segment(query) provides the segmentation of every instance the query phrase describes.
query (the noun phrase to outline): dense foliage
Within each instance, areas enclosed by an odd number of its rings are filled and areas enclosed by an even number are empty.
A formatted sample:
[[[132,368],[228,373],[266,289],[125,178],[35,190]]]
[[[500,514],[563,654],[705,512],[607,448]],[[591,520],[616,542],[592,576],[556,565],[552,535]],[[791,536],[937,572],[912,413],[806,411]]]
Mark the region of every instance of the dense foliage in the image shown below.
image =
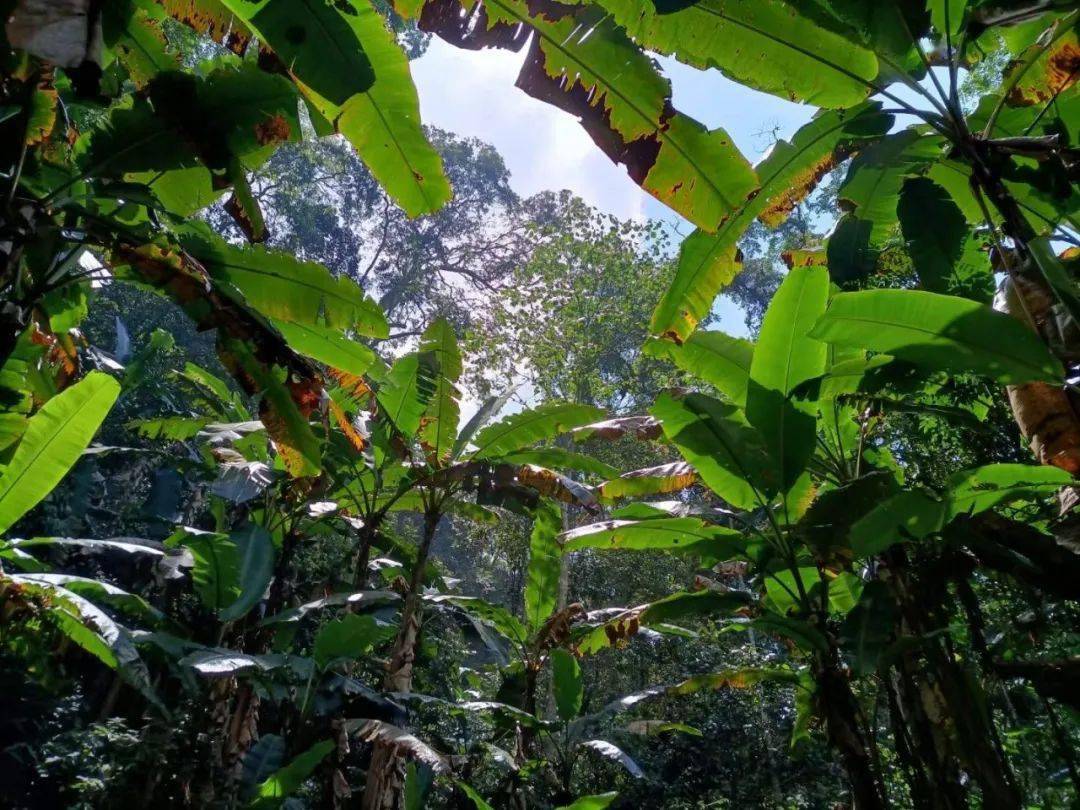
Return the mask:
[[[1071,807],[1080,797],[1078,656],[1080,423],[1077,419],[1080,9],[1070,0],[599,0],[570,4],[529,0],[116,0],[6,0],[0,111],[4,192],[0,243],[0,788],[11,807],[604,807]],[[600,150],[696,229],[677,246],[671,227],[603,216],[567,191],[520,199],[491,146],[423,127],[408,66],[434,35],[459,48],[526,49],[517,87],[576,117]],[[710,130],[676,109],[654,52],[818,110],[810,121],[752,166],[722,129]],[[709,328],[718,294],[743,304],[753,341]]]

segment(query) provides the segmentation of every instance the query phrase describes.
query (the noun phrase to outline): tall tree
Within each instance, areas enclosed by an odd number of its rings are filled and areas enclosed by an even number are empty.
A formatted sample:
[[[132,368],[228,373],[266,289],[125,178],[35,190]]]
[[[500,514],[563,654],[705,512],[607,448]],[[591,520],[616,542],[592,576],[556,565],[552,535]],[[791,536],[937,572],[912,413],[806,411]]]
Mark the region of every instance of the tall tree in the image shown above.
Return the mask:
[[[476,305],[506,288],[516,264],[531,252],[531,218],[510,186],[510,176],[500,155],[487,143],[432,129],[427,134],[443,158],[455,197],[434,215],[412,219],[387,194],[346,141],[339,137],[310,140],[280,149],[250,180],[253,195],[263,211],[268,244],[324,264],[336,273],[350,277],[376,297],[390,320],[393,336],[415,338],[435,314],[446,317],[460,330],[470,325]],[[223,208],[212,217],[217,227],[239,234]]]
[[[469,347],[477,358],[474,367],[478,386],[491,387],[493,379],[516,378],[527,384],[531,397],[566,399],[624,413],[649,401],[668,379],[658,363],[640,351],[647,335],[646,318],[660,296],[672,270],[669,236],[661,223],[623,220],[599,212],[569,192],[539,194],[523,204],[532,221],[533,252],[521,256],[500,296],[489,299],[480,321],[473,326]]]

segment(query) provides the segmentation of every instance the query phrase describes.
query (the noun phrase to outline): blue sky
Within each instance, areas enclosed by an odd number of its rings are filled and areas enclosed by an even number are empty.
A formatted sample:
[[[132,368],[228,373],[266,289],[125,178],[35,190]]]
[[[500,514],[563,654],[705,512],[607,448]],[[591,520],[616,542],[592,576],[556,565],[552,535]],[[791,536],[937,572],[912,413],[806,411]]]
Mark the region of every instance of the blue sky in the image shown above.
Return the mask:
[[[460,135],[477,137],[492,144],[501,153],[511,173],[511,186],[524,197],[545,189],[570,189],[601,210],[622,217],[652,218],[678,224],[682,234],[692,229],[670,210],[639,189],[620,166],[613,164],[597,149],[573,116],[533,99],[513,86],[525,54],[493,50],[475,51],[459,50],[434,37],[426,54],[411,64],[419,94],[422,118],[427,123]],[[773,140],[772,131],[786,139],[811,117],[815,109],[751,90],[726,79],[717,71],[698,71],[666,58],[659,59],[665,73],[672,82],[674,107],[712,128],[723,127],[752,162],[758,161]],[[745,334],[742,312],[722,299],[717,306],[721,328],[733,334]]]

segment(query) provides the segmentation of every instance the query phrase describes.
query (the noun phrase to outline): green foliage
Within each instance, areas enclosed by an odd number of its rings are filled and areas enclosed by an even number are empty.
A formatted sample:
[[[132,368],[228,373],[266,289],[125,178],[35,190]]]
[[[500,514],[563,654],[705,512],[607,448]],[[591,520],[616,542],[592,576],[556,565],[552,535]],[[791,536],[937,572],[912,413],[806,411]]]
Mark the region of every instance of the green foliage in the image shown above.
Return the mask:
[[[335,369],[359,376],[365,374],[374,362],[375,357],[371,349],[353,339],[343,336],[339,331],[316,324],[307,324],[288,321],[275,320],[274,325],[291,347],[299,353]]]
[[[906,179],[921,172],[941,154],[941,142],[914,129],[908,129],[881,141],[860,154],[851,162],[846,179],[837,192],[847,212],[838,224],[827,245],[827,256],[830,273],[837,281],[860,279],[873,273],[880,253],[892,237],[896,227],[898,198]]]
[[[650,411],[661,422],[665,435],[697,472],[705,483],[727,502],[740,509],[752,509],[762,504],[763,493],[775,493],[779,483],[774,469],[770,467],[762,437],[747,422],[742,412],[733,406],[702,394],[695,393],[679,399],[663,394]]]
[[[257,786],[255,796],[247,806],[253,810],[264,808],[273,808],[281,806],[283,800],[295,792],[315,769],[335,747],[333,740],[325,740],[317,743],[293,759],[286,765]]]
[[[825,372],[826,347],[808,335],[824,311],[828,298],[828,274],[820,268],[798,268],[792,270],[774,297],[766,313],[751,365],[745,411],[747,420],[761,435],[778,472],[778,484],[786,492],[802,473],[813,451],[815,442],[814,415],[812,406],[803,406],[791,399],[792,392],[802,383]]]
[[[0,676],[20,738],[0,766],[36,804],[215,803],[281,806],[289,796],[355,797],[367,806],[442,804],[457,789],[476,806],[605,807],[615,801],[672,806],[924,805],[1068,806],[1074,799],[1072,692],[1077,561],[1068,493],[1080,454],[1072,394],[1078,317],[1076,238],[1077,16],[1070,4],[809,0],[554,3],[341,0],[126,0],[79,14],[17,2],[7,9],[0,123],[5,150],[0,292],[0,532],[10,535],[0,547]],[[565,193],[518,200],[500,157],[486,145],[423,129],[403,42],[432,33],[461,48],[524,48],[517,87],[573,116],[633,181],[697,227],[673,258],[664,225],[617,223]],[[819,110],[753,168],[727,135],[679,113],[654,52]],[[73,724],[116,715],[139,724],[139,753],[119,730],[85,746],[90,768],[117,752],[116,783],[59,766]],[[703,329],[725,287],[751,307],[756,343]],[[69,784],[46,796],[19,750],[39,759]],[[460,427],[467,383],[489,399]],[[791,731],[792,764],[775,763],[777,730]],[[159,756],[143,785],[129,762]],[[517,388],[525,401],[496,422]],[[848,784],[836,784],[826,741]]]
[[[686,342],[679,344],[651,338],[644,350],[654,356],[666,358],[685,371],[711,384],[736,405],[745,407],[746,397],[754,348],[747,341],[731,337],[723,333],[700,330],[693,333]]]
[[[359,335],[385,337],[389,331],[384,316],[375,303],[350,279],[334,277],[324,268],[314,263],[299,261],[288,254],[268,251],[259,246],[242,248],[230,245],[204,227],[190,226],[179,235],[182,246],[203,264],[214,278],[237,288],[254,308],[266,316],[309,327],[318,326],[323,318],[326,326],[340,330],[355,330]]]
[[[583,688],[581,668],[574,656],[563,649],[554,649],[551,654],[553,687],[556,705],[560,719],[566,722],[576,718],[581,710],[583,699]]]
[[[507,417],[481,430],[472,441],[475,446],[474,457],[482,459],[506,455],[542,440],[549,439],[559,434],[601,419],[605,415],[602,410],[593,406],[570,403],[548,403],[537,408]]]
[[[558,195],[544,193],[526,202],[523,210],[537,214],[525,229],[536,243],[512,246],[512,253],[529,257],[506,279],[498,297],[486,296],[493,311],[489,319],[470,317],[471,333],[464,344],[484,373],[470,373],[470,382],[477,390],[502,392],[507,386],[490,382],[524,377],[544,399],[596,404],[618,412],[646,406],[665,382],[656,365],[641,349],[648,335],[648,317],[670,279],[670,248],[665,230],[657,223],[641,224],[611,219],[565,192]]]
[[[535,509],[533,527],[529,545],[529,564],[526,576],[524,599],[525,617],[530,630],[535,632],[555,610],[559,592],[559,581],[562,568],[557,536],[562,529],[562,511],[554,504],[546,503]]]
[[[241,618],[249,612],[261,599],[272,578],[275,553],[272,538],[264,528],[253,523],[248,523],[230,534],[230,540],[235,548],[238,559],[236,576],[239,587],[239,594],[234,602],[224,607],[218,617],[223,621],[229,621]]]
[[[717,293],[734,279],[742,259],[735,245],[756,218],[774,225],[779,224],[814,188],[823,175],[861,142],[872,141],[884,135],[891,123],[891,117],[882,113],[879,104],[869,103],[844,112],[823,112],[798,131],[790,142],[780,141],[756,167],[760,188],[712,233],[705,229],[691,234],[682,244],[675,278],[652,316],[651,330],[662,338],[685,341],[707,314]]]
[[[182,545],[190,550],[194,561],[192,576],[195,589],[203,604],[212,611],[222,611],[236,602],[240,597],[240,556],[238,547],[227,534],[202,531],[186,527],[179,530],[168,539],[167,545],[177,546]]]
[[[580,797],[568,805],[556,809],[558,810],[601,810],[611,804],[617,797],[617,792],[609,792],[611,793],[600,794]]]
[[[846,617],[842,625],[841,644],[850,658],[852,669],[857,675],[867,675],[874,672],[883,653],[888,646],[895,619],[896,608],[885,584],[880,581],[872,581],[863,588],[859,601]]]
[[[382,625],[373,617],[369,615],[348,614],[340,619],[329,622],[321,629],[314,642],[313,657],[318,666],[325,668],[337,660],[356,660],[390,638],[395,632],[393,628]]]
[[[1068,474],[1054,467],[1035,467],[1028,465],[996,464],[955,473],[946,484],[946,491],[940,499],[923,491],[903,491],[881,503],[851,527],[851,547],[858,555],[869,555],[883,550],[893,543],[905,539],[918,540],[940,531],[959,515],[973,515],[1014,500],[1027,500],[1044,493],[1048,495],[1072,480]]]
[[[442,464],[450,458],[457,433],[460,414],[460,392],[456,386],[462,372],[461,354],[451,326],[447,321],[441,319],[433,322],[422,336],[419,351],[424,363],[431,358],[435,383],[435,389],[428,404],[419,439],[435,465]]]
[[[837,295],[811,332],[812,336],[825,342],[882,352],[929,370],[957,373],[969,372],[986,376],[1004,384],[1057,380],[1061,373],[1060,365],[1043,342],[1015,319],[977,303],[960,298],[913,290],[868,290]]]
[[[362,49],[362,43],[350,30],[347,12],[313,0],[296,4],[282,4],[269,0],[255,5],[226,0],[221,3],[279,56],[292,74],[314,93],[332,104],[340,105],[356,93],[365,91],[375,80],[371,62]],[[319,43],[318,51],[312,46]]]
[[[985,271],[986,258],[979,239],[969,234],[965,217],[943,188],[925,178],[913,178],[904,183],[897,212],[904,237],[921,286],[928,291],[962,296],[985,302],[991,298],[990,278]]]
[[[545,95],[544,83],[561,81],[563,76],[573,76],[575,85],[602,100],[607,124],[615,135],[628,143],[646,136],[655,139],[659,147],[650,165],[645,168],[640,185],[696,224],[710,231],[754,188],[754,172],[723,129],[709,131],[694,120],[665,108],[671,90],[644,53],[634,47],[626,31],[608,21],[600,9],[589,9],[551,21],[548,14],[532,14],[527,4],[508,0],[493,0],[485,5],[489,24],[527,24],[536,35],[543,72],[523,70],[521,85],[534,95]],[[627,160],[631,172],[642,171],[631,158]]]
[[[400,207],[411,217],[437,212],[451,197],[451,189],[438,154],[427,141],[420,122],[418,98],[409,73],[408,62],[382,17],[368,0],[348,0],[344,16],[357,41],[361,44],[375,74],[375,82],[350,98],[334,111],[321,110],[355,149],[375,177]]]
[[[589,548],[636,550],[664,550],[672,552],[699,555],[706,558],[719,559],[730,555],[741,539],[740,532],[711,525],[699,518],[658,518],[645,521],[617,520],[584,526],[570,531],[562,536],[565,552]]]
[[[420,354],[410,353],[397,359],[379,388],[378,399],[388,418],[400,433],[406,436],[413,436],[419,428],[425,413],[439,386],[437,368],[427,362]]]
[[[27,512],[45,497],[69,471],[92,440],[119,394],[120,385],[103,373],[90,373],[86,378],[47,402],[28,422],[15,451],[0,477],[0,532],[6,532]]]
[[[768,0],[752,7],[720,2],[707,2],[641,13],[636,5],[625,0],[604,0],[603,5],[644,46],[668,54],[699,68],[715,67],[740,83],[793,100],[798,100],[821,107],[849,108],[865,98],[879,69],[874,53],[815,23],[814,18],[776,0]]]

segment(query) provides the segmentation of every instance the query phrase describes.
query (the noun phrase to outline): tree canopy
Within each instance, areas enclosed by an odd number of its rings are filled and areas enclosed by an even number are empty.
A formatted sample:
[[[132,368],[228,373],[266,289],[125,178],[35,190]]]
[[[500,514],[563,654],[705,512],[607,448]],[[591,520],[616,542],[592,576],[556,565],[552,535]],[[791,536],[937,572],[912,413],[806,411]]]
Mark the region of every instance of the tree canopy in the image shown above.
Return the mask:
[[[684,0],[594,0],[570,4],[512,0],[120,0],[7,0],[0,52],[0,257],[0,784],[11,807],[403,808],[806,807],[1073,807],[1080,795],[1078,421],[1080,10],[1072,0]],[[517,89],[575,118],[599,150],[690,227],[610,217],[564,189],[521,199],[493,146],[425,126],[409,67],[435,37],[456,48],[521,52]],[[808,122],[752,164],[728,135],[679,112],[656,53],[816,110]],[[729,335],[715,315],[721,293],[743,307],[747,329]]]

